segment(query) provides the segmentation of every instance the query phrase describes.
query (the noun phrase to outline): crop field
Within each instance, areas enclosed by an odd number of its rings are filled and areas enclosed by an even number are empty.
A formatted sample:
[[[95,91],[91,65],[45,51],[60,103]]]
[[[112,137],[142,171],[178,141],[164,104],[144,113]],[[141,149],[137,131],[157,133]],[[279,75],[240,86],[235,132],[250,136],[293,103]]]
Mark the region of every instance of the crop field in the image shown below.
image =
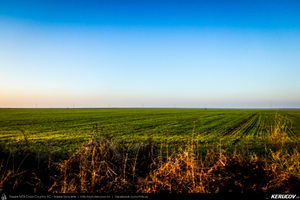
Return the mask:
[[[229,145],[234,144],[255,144],[268,142],[273,133],[275,128],[277,128],[283,131],[286,142],[295,143],[299,142],[300,130],[300,110],[263,110],[215,109],[0,109],[0,140],[6,144],[23,143],[30,140],[31,145],[36,147],[43,148],[49,147],[66,150],[75,147],[79,144],[91,138],[106,136],[126,142],[143,142],[150,139],[157,142],[174,143],[183,143],[193,140],[201,144],[216,144],[220,143]]]
[[[0,192],[10,193],[19,192],[82,193],[161,193],[216,193],[220,192],[293,193],[299,191],[300,179],[299,143],[300,133],[300,110],[220,109],[0,109]]]

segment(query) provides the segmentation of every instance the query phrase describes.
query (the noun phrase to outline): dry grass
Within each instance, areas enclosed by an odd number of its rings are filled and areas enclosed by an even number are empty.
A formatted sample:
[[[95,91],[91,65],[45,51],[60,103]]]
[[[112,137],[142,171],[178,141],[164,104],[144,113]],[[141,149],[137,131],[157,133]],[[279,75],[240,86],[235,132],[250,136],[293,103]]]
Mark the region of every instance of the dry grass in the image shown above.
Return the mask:
[[[290,139],[288,133],[289,130],[288,130],[291,125],[289,120],[286,116],[282,116],[278,114],[276,114],[275,117],[274,124],[271,128],[269,132],[268,140],[270,144],[279,145],[283,146],[286,142]]]
[[[142,175],[136,172],[144,169],[141,164],[142,160],[137,158],[143,154],[138,153],[133,156],[121,153],[115,144],[107,140],[103,140],[97,141],[91,140],[69,159],[60,164],[61,174],[61,180],[55,184],[49,191],[67,193],[72,192],[99,192],[103,193],[108,192],[125,192],[158,193],[166,192],[171,193],[203,193],[236,192],[240,193],[255,192],[295,192],[299,190],[300,181],[299,172],[299,152],[295,151],[291,153],[280,151],[271,153],[273,160],[267,160],[267,158],[260,158],[254,155],[242,156],[236,153],[230,154],[218,149],[212,149],[208,151],[205,157],[196,156],[195,152],[189,145],[184,149],[163,158],[159,152],[156,158],[151,161],[150,170]],[[139,145],[138,152],[144,148]],[[133,157],[133,161],[130,161],[129,157]]]
[[[154,193],[158,192],[181,193],[207,193],[230,192],[236,192],[240,193],[251,192],[279,192],[295,192],[299,190],[300,179],[290,173],[286,173],[286,169],[280,169],[276,163],[269,163],[265,160],[254,156],[248,158],[242,157],[237,154],[220,154],[213,158],[210,157],[210,160],[205,160],[199,163],[195,158],[193,154],[186,152],[182,152],[171,158],[168,158],[167,162],[161,163],[158,169],[155,170],[144,180],[139,192]],[[287,158],[286,163],[294,163],[294,155]],[[215,159],[213,165],[211,165],[211,159]],[[209,152],[207,157],[211,156]],[[295,172],[299,175],[299,171]]]
[[[38,175],[34,171],[30,170],[26,170],[22,169],[22,164],[26,163],[26,157],[22,160],[20,164],[16,166],[14,165],[12,166],[10,165],[14,158],[10,157],[5,161],[7,162],[1,162],[0,169],[0,192],[4,192],[5,191],[9,192],[18,191],[21,187],[24,191],[31,192],[38,192],[38,191],[42,186],[41,180]]]
[[[285,173],[292,175],[298,176],[300,179],[300,152],[296,150],[294,150],[290,153],[289,153],[286,151],[280,150],[282,151],[272,152],[271,151],[272,159],[271,166],[273,169],[273,171],[276,171],[277,169],[285,171]]]
[[[63,177],[61,181],[52,186],[49,190],[50,191],[65,193],[83,192],[119,192],[125,190],[128,185],[126,178],[126,169],[122,168],[124,164],[123,161],[125,161],[116,149],[113,143],[105,139],[97,141],[98,140],[91,140],[88,142],[77,152],[69,159],[60,164],[59,168]]]

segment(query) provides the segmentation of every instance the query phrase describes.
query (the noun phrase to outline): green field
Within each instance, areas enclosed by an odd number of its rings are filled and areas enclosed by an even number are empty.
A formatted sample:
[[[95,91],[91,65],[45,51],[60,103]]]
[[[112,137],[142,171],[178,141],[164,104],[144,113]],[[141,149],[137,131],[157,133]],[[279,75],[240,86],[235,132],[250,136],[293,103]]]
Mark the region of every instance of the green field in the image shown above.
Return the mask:
[[[300,141],[300,110],[224,109],[0,109],[0,192],[22,192],[87,193],[125,192],[132,193],[155,193],[164,192],[187,193],[242,192],[293,193],[299,191],[300,177],[299,147]]]
[[[6,144],[14,144],[23,143],[29,141],[31,145],[40,147],[63,148],[74,147],[90,138],[96,137],[107,136],[119,140],[127,142],[142,142],[151,139],[157,142],[166,142],[183,143],[192,140],[196,141],[201,144],[214,144],[221,143],[230,145],[238,143],[241,144],[264,143],[268,142],[268,138],[273,134],[276,127],[286,134],[285,136],[286,142],[294,143],[298,143],[300,135],[300,110],[251,110],[245,109],[241,110],[237,109],[0,109],[0,140]]]

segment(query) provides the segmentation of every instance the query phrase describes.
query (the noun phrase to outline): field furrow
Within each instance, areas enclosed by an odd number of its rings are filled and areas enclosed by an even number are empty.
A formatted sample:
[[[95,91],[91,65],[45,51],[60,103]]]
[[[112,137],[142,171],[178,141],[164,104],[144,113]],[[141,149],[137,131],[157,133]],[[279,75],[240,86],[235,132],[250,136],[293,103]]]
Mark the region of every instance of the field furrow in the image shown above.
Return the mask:
[[[291,142],[295,142],[299,141],[300,129],[300,110],[260,110],[216,109],[0,109],[0,142],[7,144],[16,145],[24,143],[27,139],[34,148],[50,148],[68,149],[70,145],[75,146],[80,144],[91,138],[104,137],[108,137],[125,142],[143,142],[150,139],[160,143],[176,144],[183,143],[193,140],[199,141],[202,144],[217,144],[221,139],[223,143],[232,144],[243,142],[251,143],[284,140]]]

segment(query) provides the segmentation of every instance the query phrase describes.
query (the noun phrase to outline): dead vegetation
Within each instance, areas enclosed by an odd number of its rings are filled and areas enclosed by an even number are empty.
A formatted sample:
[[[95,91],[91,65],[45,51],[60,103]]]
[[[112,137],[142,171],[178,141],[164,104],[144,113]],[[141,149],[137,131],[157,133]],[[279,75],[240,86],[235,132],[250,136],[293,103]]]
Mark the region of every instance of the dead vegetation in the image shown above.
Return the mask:
[[[155,158],[151,155],[147,157],[151,162],[145,165],[141,155],[149,151],[141,150],[146,148],[139,145],[130,155],[123,150],[118,144],[105,140],[96,141],[92,140],[88,142],[69,159],[59,165],[61,179],[52,186],[49,191],[54,192],[70,193],[77,192],[99,192],[103,193],[108,192],[120,193],[124,192],[155,193],[208,193],[229,192],[246,193],[253,192],[257,193],[266,192],[294,192],[299,191],[300,180],[299,171],[299,151],[294,151],[290,153],[282,151],[271,152],[271,160],[253,155],[246,157],[236,153],[227,153],[221,150],[215,149],[209,150],[204,157],[196,156],[194,149],[188,146],[171,155],[162,157],[159,152]]]

